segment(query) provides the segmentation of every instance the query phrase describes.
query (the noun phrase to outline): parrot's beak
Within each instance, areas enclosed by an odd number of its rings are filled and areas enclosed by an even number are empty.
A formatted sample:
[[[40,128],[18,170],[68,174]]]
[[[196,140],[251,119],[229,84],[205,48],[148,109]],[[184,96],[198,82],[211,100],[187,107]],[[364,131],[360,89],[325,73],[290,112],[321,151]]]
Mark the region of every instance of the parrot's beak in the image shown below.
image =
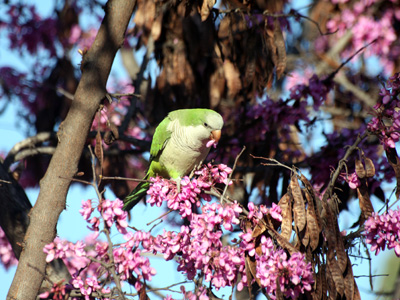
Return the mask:
[[[220,140],[221,136],[221,130],[214,130],[211,132],[210,139],[211,139],[215,141],[216,142],[218,142]]]

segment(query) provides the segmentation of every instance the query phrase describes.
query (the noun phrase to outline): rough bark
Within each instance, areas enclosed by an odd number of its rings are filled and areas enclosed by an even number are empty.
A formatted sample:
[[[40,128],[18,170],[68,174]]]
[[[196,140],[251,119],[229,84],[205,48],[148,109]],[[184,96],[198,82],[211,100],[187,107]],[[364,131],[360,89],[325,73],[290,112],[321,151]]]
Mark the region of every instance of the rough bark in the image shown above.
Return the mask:
[[[17,271],[6,299],[19,299],[24,300],[35,299],[41,285],[46,266],[45,255],[42,250],[45,244],[51,243],[56,234],[56,227],[58,219],[66,204],[66,197],[71,180],[65,178],[72,178],[77,171],[78,162],[82,152],[93,117],[101,102],[105,97],[106,91],[105,87],[116,52],[122,44],[124,39],[124,34],[132,14],[135,2],[131,0],[110,0],[107,4],[105,10],[105,16],[92,47],[84,54],[81,65],[82,75],[71,107],[66,118],[60,127],[58,146],[52,158],[47,171],[40,183],[40,192],[36,203],[31,212],[31,219],[24,241]]]

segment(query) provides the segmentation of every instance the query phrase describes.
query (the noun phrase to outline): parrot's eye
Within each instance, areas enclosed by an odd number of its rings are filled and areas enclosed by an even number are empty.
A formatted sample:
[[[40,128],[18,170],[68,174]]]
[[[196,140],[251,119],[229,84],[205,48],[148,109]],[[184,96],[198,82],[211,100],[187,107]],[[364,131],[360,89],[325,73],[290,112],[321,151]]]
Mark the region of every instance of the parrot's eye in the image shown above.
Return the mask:
[[[206,123],[203,124],[205,125],[203,126],[208,127],[208,124]]]

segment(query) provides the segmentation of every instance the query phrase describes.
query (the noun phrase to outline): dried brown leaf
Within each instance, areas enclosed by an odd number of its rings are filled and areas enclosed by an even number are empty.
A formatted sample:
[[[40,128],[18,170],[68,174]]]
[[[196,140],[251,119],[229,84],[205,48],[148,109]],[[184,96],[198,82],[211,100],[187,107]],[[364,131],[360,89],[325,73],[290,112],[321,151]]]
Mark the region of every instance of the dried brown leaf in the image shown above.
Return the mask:
[[[327,267],[325,272],[326,276],[327,290],[329,294],[329,300],[337,300],[337,294],[335,283],[333,279],[332,275],[328,267]]]
[[[145,0],[141,1],[138,1],[138,8],[135,14],[135,16],[133,22],[135,23],[138,28],[143,27],[150,32],[150,31],[152,27],[155,16],[156,8],[154,1],[150,0]]]
[[[223,67],[221,65],[210,77],[210,97],[211,107],[216,107],[220,102],[225,89],[225,85],[226,81],[225,79]]]
[[[162,27],[163,15],[161,12],[156,18],[154,21],[153,25],[151,29],[151,35],[153,39],[153,41],[157,41],[160,37],[162,32]]]
[[[280,247],[288,251],[290,255],[291,255],[296,252],[298,252],[298,250],[290,243],[284,238],[273,228],[268,228],[269,232],[270,233],[272,238],[276,240]]]
[[[276,61],[274,61],[276,71],[276,75],[278,79],[279,79],[284,72],[285,71],[287,59],[286,54],[286,50],[284,38],[281,29],[278,19],[275,19],[274,26],[274,42],[276,47],[277,57]]]
[[[289,241],[292,234],[292,199],[291,194],[287,193],[283,195],[278,204],[280,207],[282,211],[281,213],[282,217],[281,230],[281,236],[288,241]]]
[[[361,223],[362,223],[370,217],[374,211],[369,195],[368,191],[367,182],[365,178],[364,179],[360,179],[360,185],[357,189],[357,192],[359,200],[359,204],[361,211]]]
[[[252,283],[252,280],[255,279],[258,285],[261,287],[261,283],[259,278],[256,277],[256,264],[255,260],[250,257],[247,254],[245,258],[246,275],[247,279],[247,283],[248,287],[251,287]]]
[[[345,276],[344,278],[345,290],[344,292],[346,297],[346,300],[352,300],[354,296],[355,289],[354,287],[355,283],[353,274],[352,270],[352,266],[349,258],[347,256],[347,266]]]
[[[306,177],[302,174],[300,177],[300,179],[304,185],[314,201],[309,201],[308,203],[309,207],[310,205],[313,206],[314,212],[315,210],[316,219],[318,223],[319,228],[321,228],[321,219],[320,212],[322,211],[321,204],[321,200],[317,197],[315,192],[311,184]]]
[[[320,299],[325,300],[327,295],[328,290],[327,275],[328,271],[327,273],[326,265],[324,264],[322,265],[321,266],[321,277],[322,279],[321,283],[322,297],[318,299]]]
[[[389,148],[384,151],[386,151],[386,155],[388,159],[388,161],[394,170],[395,171],[396,183],[396,198],[398,199],[400,196],[400,160],[397,154],[397,152],[395,148]]]
[[[326,240],[329,248],[331,248],[335,249],[336,247],[336,226],[333,225],[338,222],[334,215],[328,203],[324,201],[321,201],[322,206],[325,213],[323,221],[323,229]]]
[[[343,297],[344,293],[345,286],[344,285],[344,279],[338,263],[336,259],[335,258],[335,253],[332,247],[331,246],[328,250],[327,257],[327,265],[333,281],[334,282],[337,293]]]
[[[318,273],[315,274],[315,283],[314,285],[315,287],[313,295],[314,296],[313,299],[317,299],[320,300],[322,297],[323,289],[324,285],[323,280],[327,281],[326,280],[325,278],[325,274],[323,275],[322,276],[322,271],[319,267],[319,269]],[[326,282],[325,283],[325,289],[326,287]],[[326,291],[325,292],[326,294]]]
[[[337,222],[336,223],[335,225],[336,229],[336,252],[336,256],[338,263],[340,269],[342,273],[343,274],[347,268],[348,262],[348,257],[344,247],[343,238],[340,232]]]
[[[301,243],[306,247],[308,246],[310,241],[309,224],[306,224],[305,230],[302,231],[304,232],[299,233],[301,239]]]
[[[366,157],[364,157],[365,166],[366,172],[366,177],[370,178],[374,176],[375,174],[375,168],[374,164],[370,158]]]
[[[366,172],[364,166],[362,162],[359,158],[356,158],[355,163],[355,167],[356,173],[359,178],[364,178],[366,176]]]
[[[100,168],[102,168],[103,162],[103,151],[102,140],[101,136],[100,131],[97,131],[96,137],[95,150],[95,154],[99,162]]]
[[[213,6],[215,5],[216,1],[217,0],[203,0],[202,6],[200,12],[201,20],[204,21],[207,19],[210,14],[211,11]]]
[[[241,83],[239,70],[237,68],[230,60],[225,60],[223,65],[224,75],[225,77],[228,90],[228,97],[230,98],[234,98],[242,88],[242,84]]]
[[[306,222],[306,216],[304,200],[303,198],[301,189],[298,182],[297,178],[294,174],[291,178],[290,185],[291,193],[293,197],[294,202],[293,205],[293,212],[295,224],[297,227],[299,231],[301,231],[305,228]]]
[[[113,142],[119,138],[119,134],[117,126],[115,124],[111,123],[109,127],[110,127],[110,130],[105,133],[104,136],[104,141],[107,145],[111,145]]]
[[[317,218],[314,210],[314,206],[309,204],[314,202],[313,201],[312,197],[307,190],[305,193],[308,204],[307,213],[306,211],[307,223],[307,228],[309,233],[310,239],[310,246],[313,251],[317,248],[319,244],[319,240],[321,229],[318,224]]]
[[[263,234],[267,228],[266,227],[264,222],[262,221],[261,221],[257,223],[253,230],[252,235],[253,238],[256,238]]]

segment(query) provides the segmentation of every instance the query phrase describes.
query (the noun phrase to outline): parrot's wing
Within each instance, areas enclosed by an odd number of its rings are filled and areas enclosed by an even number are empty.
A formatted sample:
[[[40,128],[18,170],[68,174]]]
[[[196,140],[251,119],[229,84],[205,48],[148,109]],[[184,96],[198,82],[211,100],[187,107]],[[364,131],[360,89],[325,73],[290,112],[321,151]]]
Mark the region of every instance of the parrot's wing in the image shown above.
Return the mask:
[[[171,121],[169,117],[166,117],[157,127],[154,134],[151,146],[150,153],[150,161],[157,157],[167,144],[171,136],[172,132],[168,129],[168,125],[169,125]]]
[[[144,178],[145,181],[139,183],[136,187],[124,200],[124,210],[130,210],[146,195],[149,188],[150,184],[147,180],[151,177],[155,176],[154,168],[153,164],[157,164],[157,157],[165,147],[169,140],[171,136],[171,131],[167,129],[171,121],[167,116],[158,126],[155,131],[152,142],[150,150],[150,164],[145,177]]]

